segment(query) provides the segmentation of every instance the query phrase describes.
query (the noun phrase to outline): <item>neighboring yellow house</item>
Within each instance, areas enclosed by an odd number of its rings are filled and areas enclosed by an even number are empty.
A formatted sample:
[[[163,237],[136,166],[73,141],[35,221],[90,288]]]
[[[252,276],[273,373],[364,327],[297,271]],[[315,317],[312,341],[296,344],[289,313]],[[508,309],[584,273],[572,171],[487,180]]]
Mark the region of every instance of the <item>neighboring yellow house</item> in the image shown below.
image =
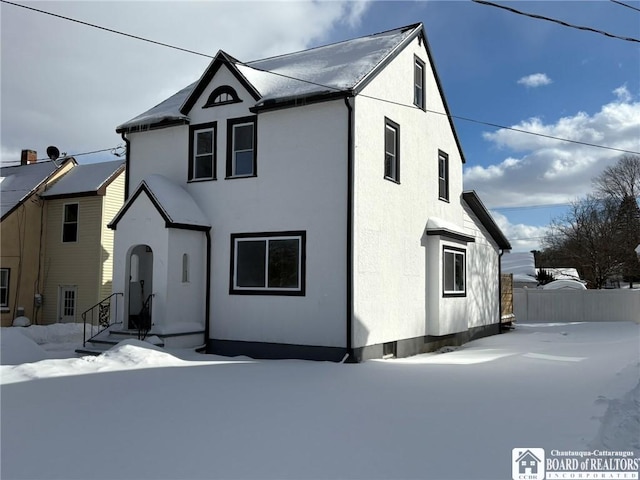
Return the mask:
[[[46,205],[46,220],[43,295],[44,293],[42,324],[81,321],[81,314],[111,294],[113,238],[113,231],[106,226],[116,214],[124,202],[124,164],[121,160],[91,164],[78,165],[42,195]]]
[[[37,153],[31,150],[22,150],[21,165],[0,168],[0,203],[1,209],[0,232],[0,326],[11,326],[20,309],[24,310],[23,314],[33,322],[39,322],[41,318],[41,296],[44,277],[43,262],[44,249],[43,238],[44,231],[43,227],[46,219],[44,203],[39,195],[77,165],[76,161],[70,157],[54,161],[45,161],[37,162]]]

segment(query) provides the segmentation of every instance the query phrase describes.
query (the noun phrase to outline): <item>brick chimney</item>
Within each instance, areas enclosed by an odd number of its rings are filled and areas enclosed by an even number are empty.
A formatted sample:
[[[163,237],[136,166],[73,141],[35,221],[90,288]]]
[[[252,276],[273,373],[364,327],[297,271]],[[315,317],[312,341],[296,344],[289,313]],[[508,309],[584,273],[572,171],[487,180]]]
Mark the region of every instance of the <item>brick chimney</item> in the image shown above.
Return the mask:
[[[21,165],[25,165],[35,163],[37,162],[37,152],[34,150],[27,149],[23,149],[21,152]]]

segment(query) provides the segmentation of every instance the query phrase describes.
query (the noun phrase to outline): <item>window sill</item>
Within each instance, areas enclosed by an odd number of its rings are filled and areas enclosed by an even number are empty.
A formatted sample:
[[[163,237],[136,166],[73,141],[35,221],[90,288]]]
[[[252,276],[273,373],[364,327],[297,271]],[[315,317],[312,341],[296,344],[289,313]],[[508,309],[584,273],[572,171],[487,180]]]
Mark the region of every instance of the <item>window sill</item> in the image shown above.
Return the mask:
[[[257,176],[257,174],[253,174],[249,175],[245,175],[229,176],[225,177],[225,180],[239,179],[250,178],[256,178]]]
[[[466,297],[466,291],[464,292],[447,292],[443,293],[443,297],[445,298],[456,297]]]
[[[189,183],[196,183],[203,182],[214,181],[217,179],[214,177],[210,178],[196,178],[190,179],[186,182]]]
[[[251,289],[243,290],[230,289],[229,294],[232,295],[257,295],[280,296],[305,296],[305,290],[249,290]]]
[[[447,203],[451,203],[450,202],[449,198],[441,197],[439,197],[439,200]]]
[[[11,311],[11,309],[7,307],[3,307],[1,308],[0,309],[0,313],[10,313]]]
[[[392,177],[384,176],[384,179],[393,183],[400,185],[401,183],[400,181],[393,178]]]

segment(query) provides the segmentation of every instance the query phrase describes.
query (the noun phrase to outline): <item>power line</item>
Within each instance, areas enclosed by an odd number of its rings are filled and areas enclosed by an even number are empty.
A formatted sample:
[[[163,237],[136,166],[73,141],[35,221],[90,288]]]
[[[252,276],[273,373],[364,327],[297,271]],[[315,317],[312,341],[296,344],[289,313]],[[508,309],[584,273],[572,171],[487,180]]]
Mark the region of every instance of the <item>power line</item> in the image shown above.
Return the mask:
[[[640,8],[635,7],[622,2],[617,0],[609,0],[613,3],[618,4],[625,7],[635,10],[640,12]]]
[[[639,152],[612,147],[538,133],[485,121],[470,118],[426,109],[426,112],[450,117],[456,119],[489,126],[496,128],[514,131],[522,133],[575,144],[632,154],[640,154]],[[131,38],[201,56],[212,59],[216,57],[210,55],[142,37],[93,24],[50,12],[23,5],[6,0],[0,0],[0,2],[5,3],[55,17]],[[255,70],[285,78],[310,84],[338,92],[346,92],[346,90],[331,86],[318,83],[308,80],[276,72],[258,68],[247,63],[235,60],[238,65],[242,65]],[[359,96],[414,109],[419,108],[414,105],[405,104],[360,93]],[[509,10],[514,10],[509,7],[505,7],[481,0],[471,0],[475,2],[490,5]],[[528,15],[521,12],[515,11],[517,13]]]
[[[549,17],[520,11],[513,8],[501,5],[485,0],[472,0],[472,2],[494,7],[509,11],[509,12],[525,16],[532,18],[552,22],[567,27],[600,34],[608,37],[627,41],[640,43],[640,39],[621,36],[590,27],[571,24],[567,22]]]
[[[67,157],[75,157],[93,154],[100,153],[108,151],[113,152],[111,153],[119,158],[122,154],[121,152],[125,147],[121,144],[114,147],[85,152],[69,154],[65,153],[60,156]],[[13,161],[3,162],[9,164],[17,163],[21,163],[20,159]],[[47,161],[51,159],[47,157],[48,158],[41,158],[36,160],[35,162]]]

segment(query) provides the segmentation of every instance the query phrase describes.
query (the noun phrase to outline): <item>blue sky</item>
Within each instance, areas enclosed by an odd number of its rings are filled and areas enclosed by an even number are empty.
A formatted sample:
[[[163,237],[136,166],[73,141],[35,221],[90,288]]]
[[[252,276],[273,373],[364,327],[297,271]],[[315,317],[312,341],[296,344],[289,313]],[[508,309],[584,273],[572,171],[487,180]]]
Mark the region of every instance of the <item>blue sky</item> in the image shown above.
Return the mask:
[[[180,2],[27,2],[29,6],[211,55],[220,49],[247,61],[374,33],[423,21],[452,115],[636,152],[640,151],[640,43],[620,40],[520,15],[471,1],[333,2]],[[43,158],[47,145],[56,144],[62,152],[81,153],[112,147],[122,143],[114,127],[144,111],[198,78],[210,59],[127,38],[2,3],[0,7],[2,62],[1,107],[2,164],[17,160],[21,148],[35,148]],[[465,189],[476,189],[517,251],[539,248],[538,239],[551,219],[564,213],[564,205],[591,191],[591,179],[621,156],[620,152],[560,142],[456,119],[455,124],[466,156]],[[498,2],[528,13],[546,16],[624,36],[640,38],[640,12],[609,1]],[[109,152],[76,157],[81,163],[115,158]],[[627,5],[640,9],[640,1],[628,0]]]

